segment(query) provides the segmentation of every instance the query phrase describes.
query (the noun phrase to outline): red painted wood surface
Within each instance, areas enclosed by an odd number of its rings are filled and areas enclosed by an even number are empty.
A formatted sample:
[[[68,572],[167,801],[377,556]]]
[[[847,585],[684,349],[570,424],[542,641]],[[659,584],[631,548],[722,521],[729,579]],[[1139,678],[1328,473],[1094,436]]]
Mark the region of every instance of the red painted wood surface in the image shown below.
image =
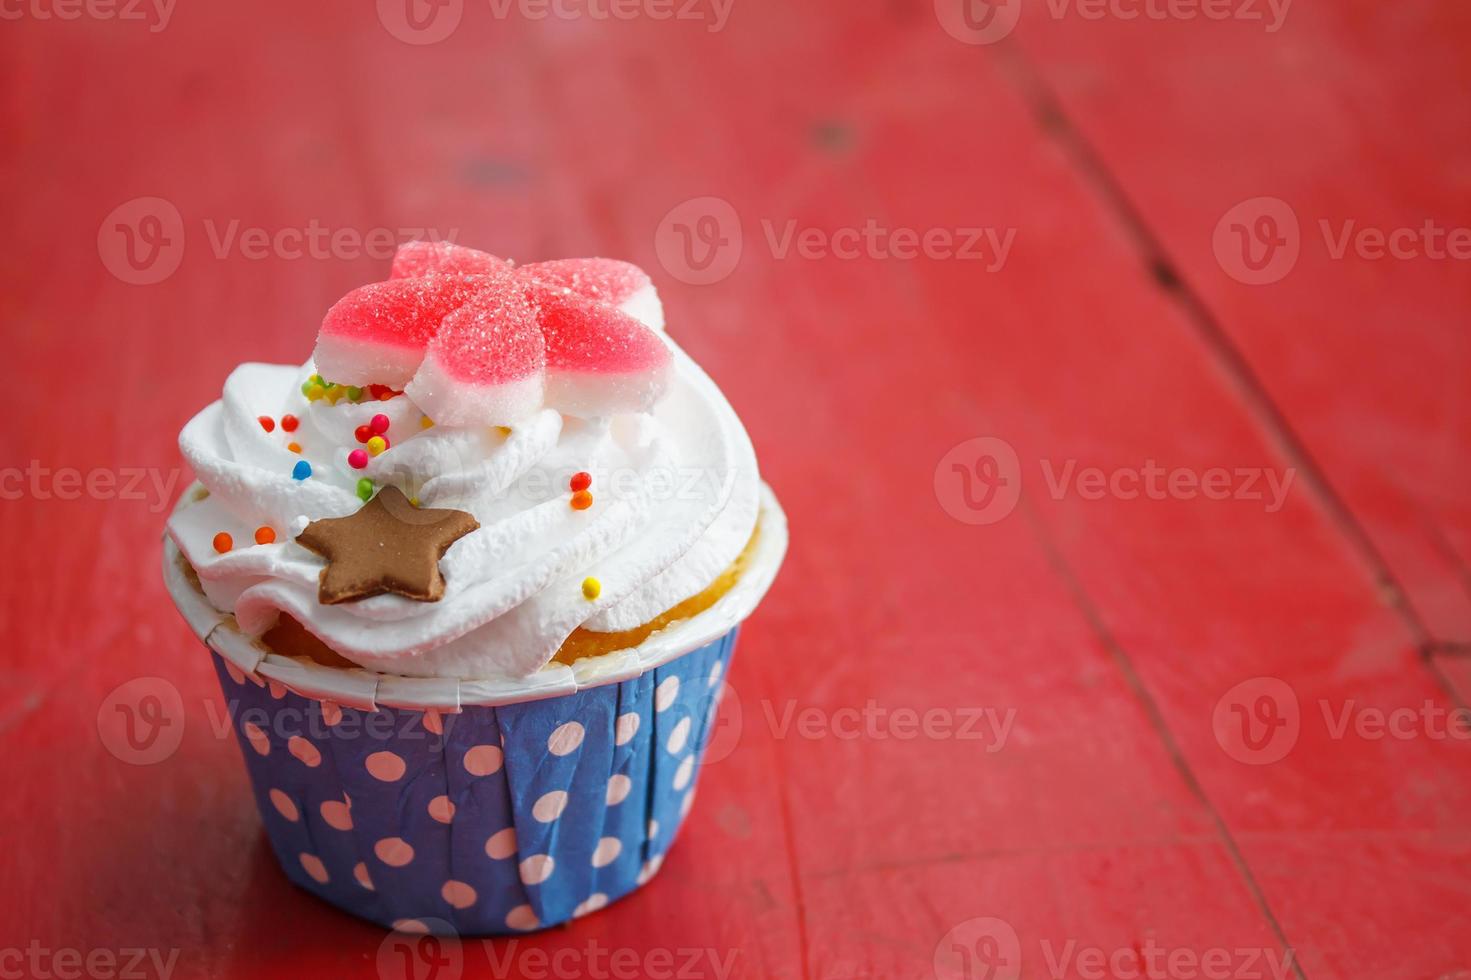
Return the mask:
[[[1030,4],[1000,44],[961,44],[929,5],[793,5],[759,1],[701,20],[500,17],[473,1],[443,43],[406,45],[372,11],[280,4],[177,9],[162,31],[132,20],[22,18],[0,30],[8,250],[0,306],[16,364],[1,392],[3,468],[24,474],[23,492],[0,505],[8,673],[0,697],[6,795],[0,799],[0,948],[101,954],[139,947],[176,955],[174,975],[374,975],[382,935],[291,888],[268,853],[208,667],[156,580],[161,511],[183,478],[173,435],[240,360],[300,361],[326,305],[388,264],[342,243],[321,257],[241,245],[243,229],[433,230],[521,259],[600,253],[640,261],[661,283],[674,335],[713,373],[741,413],[793,524],[789,565],[745,634],[724,713],[728,756],[710,764],[684,837],[647,890],[562,930],[462,949],[466,975],[535,975],[549,953],[576,976],[630,955],[645,976],[692,956],[700,975],[803,977],[929,976],[967,947],[973,977],[1111,975],[1182,976],[1189,962],[1245,977],[1291,955],[1288,976],[1449,977],[1471,966],[1461,908],[1471,881],[1471,752],[1457,714],[1471,697],[1467,401],[1466,262],[1331,258],[1315,228],[1319,217],[1388,227],[1465,224],[1467,19],[1436,4],[1293,6],[1275,34],[1249,22],[1083,16],[1067,4]],[[1262,195],[1287,200],[1303,225],[1299,261],[1280,281],[1253,287],[1232,278],[1211,237],[1229,207]],[[166,199],[183,221],[178,269],[154,285],[120,281],[109,212],[140,196]],[[673,208],[711,196],[739,216],[740,259],[724,279],[692,286],[659,228]],[[901,258],[888,240],[853,259],[782,246],[794,229],[990,229],[1008,249]],[[1084,470],[1130,474],[1154,465],[1195,480],[1216,469],[1292,480],[1281,501],[1088,493]],[[107,698],[127,683],[179,692],[178,748],[151,766],[120,762]],[[1016,509],[967,510],[947,453],[981,436],[1021,495]],[[1243,749],[1240,713],[1296,722]],[[70,488],[60,469],[114,474],[114,487]],[[1011,962],[988,974],[975,957],[993,948]]]

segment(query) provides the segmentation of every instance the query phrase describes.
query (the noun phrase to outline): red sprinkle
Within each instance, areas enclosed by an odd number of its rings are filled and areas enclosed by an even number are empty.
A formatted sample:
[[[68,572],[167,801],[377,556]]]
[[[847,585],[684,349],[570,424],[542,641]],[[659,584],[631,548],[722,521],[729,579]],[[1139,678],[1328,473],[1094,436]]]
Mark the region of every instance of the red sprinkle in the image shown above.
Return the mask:
[[[390,426],[390,420],[385,414],[375,414],[370,421],[369,426],[373,434],[381,435],[387,432]]]
[[[272,543],[276,540],[276,535],[274,530],[268,526],[262,526],[256,529],[254,536],[256,543],[260,545],[266,545]]]
[[[258,416],[258,421],[264,430],[269,433],[273,431],[275,427],[275,423],[273,419],[267,416]]]
[[[348,458],[348,462],[351,467],[355,469],[363,469],[368,465],[369,457],[367,451],[362,449],[357,449],[350,452]]]
[[[293,432],[297,430],[299,422],[296,416],[288,414],[281,417],[281,426],[284,431],[289,432]]]
[[[593,502],[593,496],[588,490],[579,490],[572,495],[570,503],[572,508],[576,510],[584,510],[589,508]]]
[[[223,532],[218,532],[213,539],[213,546],[217,553],[225,553],[231,550],[233,546],[233,540],[230,534]]]
[[[360,425],[355,430],[354,435],[358,443],[366,443],[374,434],[371,428],[367,425]]]
[[[587,490],[590,486],[591,482],[591,475],[586,472],[578,472],[571,477],[570,484],[570,489],[575,492]]]

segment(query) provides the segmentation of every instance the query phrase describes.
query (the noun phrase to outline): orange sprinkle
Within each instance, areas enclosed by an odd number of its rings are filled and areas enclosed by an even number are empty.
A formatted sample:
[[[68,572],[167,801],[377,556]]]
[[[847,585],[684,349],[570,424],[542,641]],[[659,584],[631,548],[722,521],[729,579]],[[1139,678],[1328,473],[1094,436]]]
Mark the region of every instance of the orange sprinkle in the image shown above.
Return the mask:
[[[213,539],[213,546],[217,553],[225,553],[231,550],[233,546],[233,540],[230,534],[223,532],[218,532]]]
[[[256,530],[254,535],[256,543],[262,545],[273,543],[276,539],[275,531],[270,526],[261,526]]]
[[[287,445],[288,450],[299,455],[302,452],[301,447],[297,442],[292,442]]]
[[[572,494],[570,503],[573,509],[578,510],[584,510],[589,508],[593,502],[593,496],[588,490],[580,490]]]

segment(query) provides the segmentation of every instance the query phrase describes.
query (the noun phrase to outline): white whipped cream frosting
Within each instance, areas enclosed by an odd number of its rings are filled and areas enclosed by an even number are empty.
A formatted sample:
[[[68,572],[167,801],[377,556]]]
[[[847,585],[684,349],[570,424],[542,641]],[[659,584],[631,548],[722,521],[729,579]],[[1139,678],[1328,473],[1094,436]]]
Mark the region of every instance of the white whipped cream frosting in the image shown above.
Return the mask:
[[[651,413],[581,421],[545,409],[505,433],[493,428],[422,427],[423,415],[406,395],[383,401],[308,402],[299,388],[314,368],[244,363],[228,377],[222,398],[191,419],[180,435],[181,450],[210,496],[175,511],[167,532],[196,571],[210,603],[234,615],[242,632],[260,636],[286,612],[340,654],[368,669],[407,676],[477,679],[521,678],[544,667],[575,628],[611,633],[638,627],[706,588],[737,558],[754,531],[759,503],[759,476],[750,439],[728,402],[704,372],[672,343],[676,381]],[[293,541],[310,520],[351,515],[362,505],[355,488],[361,477],[398,486],[426,508],[448,507],[471,512],[481,527],[452,544],[439,564],[447,586],[442,600],[425,603],[389,594],[330,606],[317,601],[324,560]],[[361,471],[348,465],[356,428],[380,413],[388,416],[390,448]],[[582,512],[570,507],[569,478],[580,470],[592,474],[593,505]],[[234,548],[218,554],[211,543],[220,530],[233,536]],[[294,480],[291,470],[303,458],[313,467],[310,479]],[[602,584],[596,600],[584,598],[583,582],[591,576]],[[276,531],[275,544],[254,544],[260,525]],[[286,413],[298,416],[299,429],[287,434],[278,423]],[[276,420],[275,431],[265,432],[260,416]]]

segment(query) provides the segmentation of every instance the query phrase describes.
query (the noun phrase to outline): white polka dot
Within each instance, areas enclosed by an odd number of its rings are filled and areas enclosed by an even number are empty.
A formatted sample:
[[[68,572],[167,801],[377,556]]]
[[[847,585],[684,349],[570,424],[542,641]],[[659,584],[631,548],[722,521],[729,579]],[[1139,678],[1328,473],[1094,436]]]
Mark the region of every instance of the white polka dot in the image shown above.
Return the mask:
[[[261,727],[252,722],[246,722],[243,727],[243,731],[250,745],[259,755],[264,756],[268,755],[270,751],[270,745],[269,738]]]
[[[283,699],[286,693],[286,689],[284,685],[277,681],[271,680],[268,685],[269,692],[272,698],[278,700]]]
[[[685,795],[680,804],[680,814],[682,819],[687,816],[693,804],[695,793],[693,789]]]
[[[371,753],[365,760],[365,765],[368,772],[377,779],[384,782],[395,782],[404,776],[406,769],[406,764],[402,758],[393,752],[385,751]]]
[[[692,721],[688,716],[679,721],[671,732],[667,742],[667,749],[670,754],[678,755],[686,747],[692,726]]]
[[[670,676],[658,685],[655,692],[655,711],[663,712],[673,705],[677,699],[680,687],[680,682],[678,676]]]
[[[308,767],[314,768],[322,763],[321,754],[315,745],[302,736],[292,736],[288,741],[288,751],[296,758]]]
[[[573,913],[574,917],[580,917],[599,910],[607,906],[609,899],[607,895],[602,893],[594,893],[581,903],[576,906]]]
[[[512,909],[507,915],[505,921],[508,927],[519,930],[528,930],[535,929],[540,925],[540,921],[533,908],[528,904],[523,904]]]
[[[439,795],[430,800],[427,807],[430,817],[440,823],[448,824],[452,821],[456,808],[453,802],[445,795]]]
[[[636,878],[637,883],[641,885],[647,883],[659,870],[663,862],[663,854],[652,857],[645,862]]]
[[[673,787],[677,790],[684,790],[690,783],[693,775],[695,762],[694,755],[689,755],[681,762],[676,771],[673,778]]]
[[[287,794],[281,790],[272,788],[269,792],[268,796],[275,809],[288,821],[295,822],[299,819],[299,813],[296,805]]]
[[[502,859],[510,857],[516,853],[517,843],[517,836],[514,828],[506,828],[491,836],[486,842],[485,849],[487,855],[493,859]]]
[[[606,804],[610,806],[619,804],[627,798],[632,788],[632,780],[628,775],[616,774],[608,780],[606,795]]]
[[[539,884],[547,880],[553,872],[555,865],[555,860],[549,854],[536,854],[522,860],[519,866],[521,880],[526,884]]]
[[[302,852],[299,856],[299,861],[306,872],[313,880],[321,884],[327,883],[329,878],[328,872],[320,858],[314,855]]]
[[[723,661],[717,660],[713,663],[707,682],[707,687],[713,688],[718,682],[720,678],[723,666]]]
[[[320,707],[320,709],[323,720],[329,727],[335,726],[341,722],[343,715],[341,707],[334,702],[330,701],[322,701]]]
[[[650,819],[648,823],[647,828],[647,838],[651,840],[658,837],[659,829],[659,825],[657,820]]]
[[[365,863],[360,862],[354,866],[354,877],[360,886],[370,891],[374,890],[374,886],[369,875]]]
[[[414,856],[414,849],[408,842],[398,837],[389,837],[378,840],[374,846],[374,852],[383,863],[393,867],[401,867],[410,863]]]
[[[568,801],[568,795],[565,791],[555,790],[547,793],[537,799],[532,808],[532,814],[535,819],[544,823],[549,823],[559,818],[565,809]]]
[[[565,756],[576,750],[582,744],[585,734],[584,727],[575,720],[561,725],[552,732],[548,740],[548,749],[554,756]]]
[[[237,685],[243,685],[245,681],[245,676],[242,670],[236,665],[227,660],[224,663],[228,675]]]
[[[493,745],[477,745],[468,750],[464,758],[464,766],[471,775],[478,776],[490,775],[500,770],[503,763],[503,752],[501,748]]]
[[[611,863],[618,857],[622,850],[622,843],[617,837],[603,837],[599,842],[591,858],[592,867],[602,868]]]
[[[423,727],[432,734],[443,735],[443,726],[442,717],[437,709],[430,708],[425,711],[423,718]]]
[[[616,745],[624,745],[632,740],[640,725],[640,715],[630,712],[619,716],[616,723],[615,736]]]
[[[429,926],[420,920],[414,919],[401,919],[393,921],[392,930],[402,933],[417,935],[427,935],[430,931]]]
[[[461,881],[448,880],[441,890],[441,895],[446,902],[456,909],[467,909],[475,903],[477,894],[473,887]]]
[[[319,810],[323,820],[332,828],[341,831],[351,830],[353,825],[349,807],[343,801],[326,801],[320,805]]]

